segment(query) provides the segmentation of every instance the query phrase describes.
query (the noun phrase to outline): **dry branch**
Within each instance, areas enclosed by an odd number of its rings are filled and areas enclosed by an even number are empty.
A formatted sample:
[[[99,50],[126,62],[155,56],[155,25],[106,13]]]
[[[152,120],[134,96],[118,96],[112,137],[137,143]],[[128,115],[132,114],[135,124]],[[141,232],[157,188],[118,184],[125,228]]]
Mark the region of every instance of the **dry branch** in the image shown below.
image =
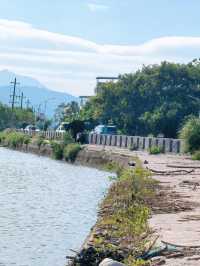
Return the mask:
[[[175,174],[179,175],[184,174],[189,174],[195,171],[193,170],[195,169],[193,169],[189,171],[181,169],[181,170],[165,171],[155,170],[147,167],[146,169],[150,170],[153,174],[154,173],[162,175],[172,175],[170,174],[177,175]]]

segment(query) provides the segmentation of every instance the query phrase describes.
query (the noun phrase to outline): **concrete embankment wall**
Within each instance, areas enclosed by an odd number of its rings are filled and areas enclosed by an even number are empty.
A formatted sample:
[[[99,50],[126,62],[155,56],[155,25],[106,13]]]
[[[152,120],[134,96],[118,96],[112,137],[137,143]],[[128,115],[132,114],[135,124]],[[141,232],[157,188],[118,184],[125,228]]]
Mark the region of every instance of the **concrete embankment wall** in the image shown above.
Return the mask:
[[[124,153],[117,153],[109,151],[98,150],[90,149],[86,144],[83,149],[79,152],[74,163],[74,164],[79,165],[98,168],[100,169],[109,163],[113,163],[114,162],[123,167],[127,167],[129,162],[132,161],[132,156],[123,154]],[[32,153],[40,156],[44,156],[48,157],[53,158],[53,152],[51,146],[47,144],[44,146],[42,145],[39,150],[39,147],[35,144],[31,144],[27,145],[23,145],[17,148],[18,151],[20,151],[28,153]]]
[[[112,135],[94,134],[90,134],[89,137],[89,144],[96,145],[112,146],[125,148],[134,147],[135,150],[147,150],[152,147],[155,146],[162,148],[164,152],[169,153],[178,153],[183,152],[183,141],[179,139],[160,138],[148,137],[133,136],[119,135]]]

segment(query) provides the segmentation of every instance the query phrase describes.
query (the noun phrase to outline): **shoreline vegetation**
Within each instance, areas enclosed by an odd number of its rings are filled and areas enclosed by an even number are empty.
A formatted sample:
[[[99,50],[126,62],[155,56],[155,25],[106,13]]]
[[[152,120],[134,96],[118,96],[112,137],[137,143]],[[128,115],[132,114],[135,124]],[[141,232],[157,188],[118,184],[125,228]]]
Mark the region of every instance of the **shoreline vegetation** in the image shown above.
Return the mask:
[[[75,142],[71,135],[67,133],[64,136],[63,140],[53,140],[51,141],[47,140],[41,135],[34,136],[32,137],[26,134],[12,130],[6,130],[2,132],[0,132],[0,145],[10,148],[15,149],[21,149],[25,146],[27,151],[29,145],[32,145],[38,148],[38,154],[40,154],[41,149],[45,147],[49,147],[52,152],[52,157],[57,160],[61,160],[63,159],[66,161],[70,162],[74,162],[79,151],[82,149],[80,144]]]
[[[150,245],[152,232],[148,224],[148,220],[151,214],[151,204],[156,194],[156,190],[158,186],[158,182],[152,179],[151,174],[148,170],[144,169],[138,159],[134,158],[136,163],[136,167],[128,169],[120,167],[115,163],[108,165],[107,169],[111,170],[117,173],[116,179],[111,186],[106,196],[100,206],[97,222],[83,248],[68,265],[75,266],[93,266],[98,265],[104,259],[108,257],[123,263],[128,266],[145,266],[150,265],[150,262],[142,260],[142,255],[148,252]]]
[[[99,166],[104,169],[116,173],[116,177],[107,194],[103,201],[100,205],[97,222],[92,231],[88,240],[81,251],[74,257],[69,265],[78,266],[93,266],[97,265],[105,258],[109,257],[124,263],[128,266],[132,266],[151,265],[147,262],[143,260],[139,257],[147,251],[151,242],[150,237],[152,233],[148,225],[148,219],[151,213],[151,203],[158,185],[156,181],[152,179],[150,171],[143,168],[141,162],[136,158],[132,158],[134,161],[134,167],[123,166],[114,161],[106,163],[104,162]],[[19,150],[25,146],[27,151],[30,144],[35,145],[39,152],[43,146],[47,145],[52,148],[53,159],[64,159],[69,162],[75,162],[77,155],[82,148],[79,144],[74,142],[73,138],[68,134],[64,137],[63,141],[56,141],[50,142],[41,136],[31,138],[25,134],[13,131],[5,131],[0,133],[0,144],[6,147]]]
[[[158,266],[162,259],[160,261],[158,256],[164,252],[173,252],[165,248],[154,248],[158,236],[155,236],[155,232],[150,226],[149,221],[158,214],[171,214],[194,210],[193,203],[184,199],[180,199],[180,194],[172,189],[158,178],[153,180],[152,175],[163,175],[163,177],[178,175],[186,175],[194,172],[194,169],[187,171],[181,165],[181,170],[175,165],[173,171],[163,170],[155,170],[148,167],[144,170],[144,164],[150,163],[144,157],[139,155],[140,159],[129,151],[114,151],[100,147],[92,147],[82,146],[75,142],[70,134],[66,134],[63,140],[50,142],[41,136],[36,136],[32,138],[22,133],[9,130],[0,133],[0,145],[21,151],[30,152],[51,157],[73,163],[92,166],[112,172],[116,172],[116,177],[106,195],[99,206],[98,217],[96,223],[82,246],[80,251],[73,251],[75,256],[66,256],[70,260],[67,265],[70,266],[96,266],[106,258],[111,258],[122,263],[127,266]],[[192,153],[199,151],[199,138],[200,126],[199,121],[193,119],[184,126],[182,133],[184,133],[187,144],[187,152],[189,152],[189,146]],[[153,156],[154,160],[158,160],[158,151],[150,152],[148,156]],[[155,256],[156,261],[152,259],[150,252],[157,252]]]

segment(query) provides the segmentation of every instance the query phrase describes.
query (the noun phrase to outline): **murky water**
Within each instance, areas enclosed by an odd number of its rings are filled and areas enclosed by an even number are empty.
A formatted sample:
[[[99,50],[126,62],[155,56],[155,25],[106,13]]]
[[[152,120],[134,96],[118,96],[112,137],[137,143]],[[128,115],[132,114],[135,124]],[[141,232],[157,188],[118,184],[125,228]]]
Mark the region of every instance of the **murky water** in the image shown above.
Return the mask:
[[[98,205],[109,185],[108,173],[85,167],[75,166],[38,156],[12,151],[0,147],[0,266],[64,266],[66,263],[65,255],[69,254],[68,249],[79,249],[91,227],[95,222]]]

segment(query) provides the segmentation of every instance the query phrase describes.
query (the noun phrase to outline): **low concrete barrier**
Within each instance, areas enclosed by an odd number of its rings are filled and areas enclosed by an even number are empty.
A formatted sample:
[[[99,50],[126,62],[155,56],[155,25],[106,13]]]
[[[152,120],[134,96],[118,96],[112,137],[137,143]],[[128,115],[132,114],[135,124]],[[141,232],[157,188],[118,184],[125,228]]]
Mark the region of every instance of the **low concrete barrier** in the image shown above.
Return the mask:
[[[151,147],[156,146],[161,148],[167,153],[179,153],[183,152],[183,141],[179,139],[162,138],[148,137],[133,136],[119,135],[113,135],[93,134],[89,134],[89,144],[96,145],[114,146],[118,147],[127,148],[131,147],[135,150],[147,150]]]

